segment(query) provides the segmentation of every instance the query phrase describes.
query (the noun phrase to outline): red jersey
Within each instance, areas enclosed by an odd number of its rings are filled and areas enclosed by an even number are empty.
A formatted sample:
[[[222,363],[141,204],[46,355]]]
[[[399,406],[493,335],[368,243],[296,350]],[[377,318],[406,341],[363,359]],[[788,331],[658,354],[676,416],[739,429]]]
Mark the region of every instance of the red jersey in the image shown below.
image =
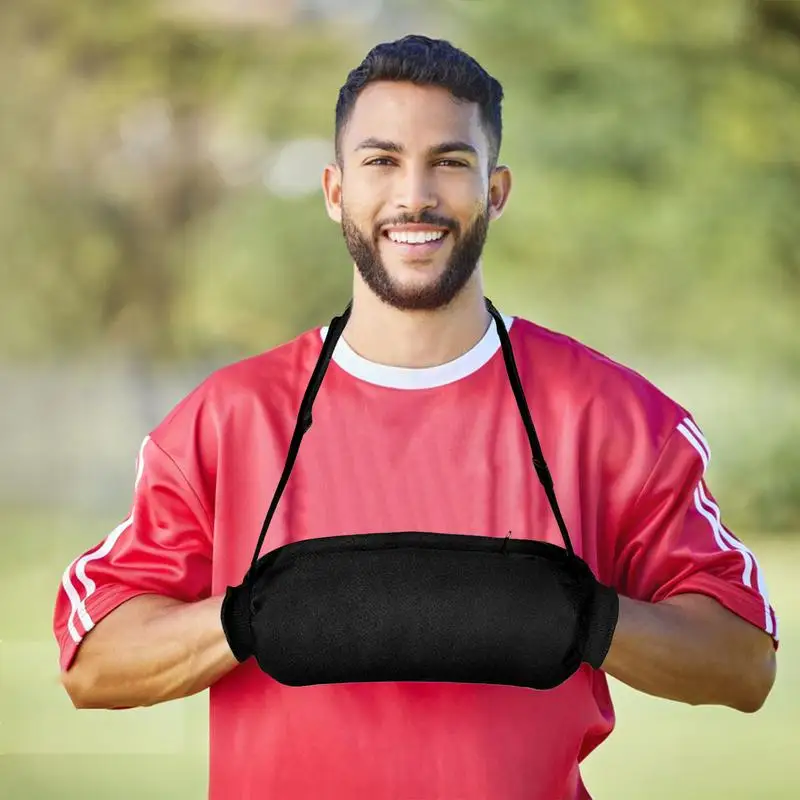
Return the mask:
[[[210,800],[318,800],[586,800],[578,765],[612,732],[614,715],[605,675],[584,664],[567,682],[547,692],[507,686],[409,682],[285,687],[261,672],[252,657],[210,688]],[[314,424],[306,436],[261,553],[306,537],[413,530],[539,539],[562,545],[561,536],[531,462],[529,445],[507,376],[494,321],[481,341],[466,354],[442,366],[415,370],[377,365],[355,354],[341,338],[314,405]],[[710,458],[708,443],[690,414],[637,374],[581,344],[522,319],[505,318],[525,392],[576,553],[589,563],[599,580],[631,598],[655,602],[686,591],[706,594],[777,639],[776,621],[756,558],[725,526],[703,476]],[[154,592],[189,602],[220,594],[242,580],[284,463],[300,403],[327,330],[318,327],[277,348],[218,370],[181,402],[145,440],[140,451],[131,514],[101,542],[77,558],[64,573],[53,620],[63,669],[68,668],[84,636],[99,620],[128,598]]]

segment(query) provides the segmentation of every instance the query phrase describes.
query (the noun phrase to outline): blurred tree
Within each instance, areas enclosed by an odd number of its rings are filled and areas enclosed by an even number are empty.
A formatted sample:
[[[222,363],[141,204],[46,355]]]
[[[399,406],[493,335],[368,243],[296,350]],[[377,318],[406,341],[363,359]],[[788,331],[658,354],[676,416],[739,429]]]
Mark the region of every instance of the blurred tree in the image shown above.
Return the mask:
[[[514,197],[503,220],[492,227],[486,261],[490,295],[509,310],[561,329],[635,366],[647,359],[673,362],[678,373],[727,367],[748,384],[771,387],[767,405],[776,415],[768,437],[755,418],[746,447],[725,458],[725,495],[739,519],[779,526],[800,523],[800,484],[791,436],[800,436],[799,404],[787,401],[800,382],[800,223],[800,3],[787,0],[677,0],[659,4],[642,0],[407,0],[392,13],[447,32],[502,80],[506,90],[504,159],[516,172]],[[330,143],[336,91],[373,42],[371,29],[339,20],[279,26],[173,13],[176,5],[153,0],[0,1],[0,357],[30,360],[113,347],[135,355],[145,370],[157,359],[229,358],[263,349],[327,318],[344,304],[351,272],[338,228],[328,221],[315,179]],[[722,392],[712,398],[714,415],[725,416],[729,399]]]
[[[225,347],[251,350],[313,319],[345,294],[349,270],[317,196],[287,198],[264,187],[264,172],[283,143],[299,137],[329,138],[336,90],[356,58],[354,28],[224,26],[165,16],[153,2],[82,0],[72,5],[36,0],[27,4],[0,4],[0,101],[6,125],[0,135],[0,165],[5,175],[0,226],[3,337],[6,354],[86,347],[102,336],[153,357]],[[447,2],[441,8],[458,11],[459,40],[489,65],[507,87],[505,155],[518,173],[516,198],[489,241],[489,279],[545,299],[560,312],[552,320],[583,336],[603,335],[597,344],[663,353],[697,345],[699,327],[709,357],[800,365],[791,334],[797,312],[800,229],[793,219],[800,192],[798,133],[800,129],[800,58],[796,3],[711,0],[699,7],[684,0],[665,5],[632,0]],[[758,318],[758,335],[741,336],[742,319]],[[724,292],[726,303],[708,302]]]
[[[441,7],[459,10],[463,44],[503,81],[507,96],[504,159],[516,171],[515,196],[489,242],[488,277],[520,310],[636,365],[670,362],[689,380],[707,381],[711,428],[725,424],[729,435],[713,473],[731,520],[753,529],[788,530],[800,526],[800,482],[796,442],[800,436],[800,280],[800,223],[800,4],[794,2],[714,0],[698,4],[684,0],[659,4],[636,0],[567,0],[526,3],[515,0],[469,3],[451,1]],[[768,426],[755,410],[733,422],[736,399],[712,389],[724,369],[735,372],[771,417]]]
[[[572,0],[527,4],[512,0],[459,4],[468,45],[503,81],[507,91],[507,159],[518,172],[517,189],[501,234],[494,235],[495,254],[516,267],[514,281],[528,281],[531,293],[555,298],[571,286],[570,304],[560,300],[570,328],[584,335],[597,335],[599,317],[617,321],[619,340],[609,331],[605,343],[623,347],[626,340],[651,353],[673,353],[697,343],[700,329],[708,357],[799,365],[800,350],[793,335],[800,293],[796,278],[800,231],[795,212],[800,194],[800,43],[790,34],[798,4],[720,0],[655,4],[634,0]],[[758,334],[745,337],[739,332],[744,320],[758,314]],[[592,312],[580,298],[591,297]]]
[[[189,336],[179,334],[180,306],[197,275],[187,256],[193,230],[230,192],[213,157],[216,137],[241,131],[230,98],[238,92],[257,97],[257,109],[244,110],[262,138],[307,130],[310,122],[292,93],[296,79],[313,90],[313,78],[336,53],[318,32],[204,26],[201,19],[165,17],[159,3],[88,0],[66,5],[55,0],[35,0],[27,5],[0,4],[0,104],[8,124],[0,135],[0,165],[5,177],[0,203],[0,237],[5,257],[0,260],[2,340],[6,354],[19,356],[92,347],[99,339],[150,359],[173,356],[182,346],[191,354],[203,338],[202,329]],[[216,276],[225,275],[225,258],[216,263]],[[274,80],[283,70],[294,76],[292,80]],[[235,318],[236,308],[227,308],[226,318]],[[320,128],[320,113],[314,113],[313,124]],[[234,152],[247,142],[233,140]],[[264,152],[255,152],[255,170]]]

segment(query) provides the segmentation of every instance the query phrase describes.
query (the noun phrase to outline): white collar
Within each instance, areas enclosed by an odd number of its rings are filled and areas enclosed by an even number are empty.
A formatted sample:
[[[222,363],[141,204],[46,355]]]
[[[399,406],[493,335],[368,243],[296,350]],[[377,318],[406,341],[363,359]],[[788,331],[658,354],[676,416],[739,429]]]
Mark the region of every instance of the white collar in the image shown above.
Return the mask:
[[[340,367],[354,377],[382,387],[409,390],[434,388],[455,382],[475,372],[487,363],[500,348],[500,341],[493,318],[484,335],[478,343],[466,353],[447,363],[430,367],[411,368],[385,365],[370,361],[353,351],[342,336],[337,343],[332,360]],[[501,313],[507,332],[511,327],[515,318]],[[328,330],[327,325],[319,330],[322,341],[326,338]]]

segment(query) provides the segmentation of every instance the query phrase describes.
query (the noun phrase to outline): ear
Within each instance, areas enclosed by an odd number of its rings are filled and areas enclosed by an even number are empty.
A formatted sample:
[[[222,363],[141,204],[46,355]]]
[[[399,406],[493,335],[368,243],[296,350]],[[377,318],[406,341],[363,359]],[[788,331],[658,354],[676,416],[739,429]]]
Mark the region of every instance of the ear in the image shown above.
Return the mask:
[[[489,208],[490,220],[498,219],[502,214],[508,200],[512,186],[512,177],[510,169],[506,166],[496,166],[490,177],[489,196]]]
[[[336,163],[332,163],[325,166],[322,176],[322,186],[328,215],[334,222],[341,223],[342,219],[342,172],[340,166]]]

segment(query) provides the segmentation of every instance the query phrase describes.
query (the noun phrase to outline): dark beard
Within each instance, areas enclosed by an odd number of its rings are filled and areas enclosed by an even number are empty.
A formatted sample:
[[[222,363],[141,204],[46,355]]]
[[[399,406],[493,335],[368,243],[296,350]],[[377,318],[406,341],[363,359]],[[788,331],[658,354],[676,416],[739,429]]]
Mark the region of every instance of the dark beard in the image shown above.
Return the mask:
[[[372,241],[367,239],[342,209],[342,228],[347,247],[364,282],[385,303],[400,310],[434,310],[448,305],[461,291],[475,271],[487,238],[489,221],[488,207],[461,237],[459,225],[455,221],[439,217],[428,211],[414,217],[409,215],[376,225]],[[387,224],[404,224],[417,223],[445,227],[455,240],[450,258],[444,271],[434,283],[420,287],[404,289],[393,282],[381,258],[378,248],[378,238],[382,235],[381,228]]]

